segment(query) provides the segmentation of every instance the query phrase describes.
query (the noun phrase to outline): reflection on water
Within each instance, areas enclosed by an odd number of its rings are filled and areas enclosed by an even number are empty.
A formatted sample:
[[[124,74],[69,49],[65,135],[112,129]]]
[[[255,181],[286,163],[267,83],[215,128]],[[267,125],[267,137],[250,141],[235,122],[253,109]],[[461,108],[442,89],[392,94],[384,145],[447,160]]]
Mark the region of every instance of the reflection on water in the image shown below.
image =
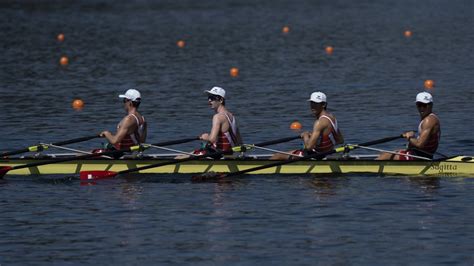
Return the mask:
[[[322,198],[326,197],[335,196],[337,192],[340,187],[345,185],[349,181],[349,177],[343,177],[335,175],[333,176],[317,176],[310,178],[307,182],[309,188],[313,189],[317,196]]]
[[[441,187],[440,177],[409,177],[408,179],[412,185],[419,188],[423,191],[429,194],[432,193],[436,193]]]

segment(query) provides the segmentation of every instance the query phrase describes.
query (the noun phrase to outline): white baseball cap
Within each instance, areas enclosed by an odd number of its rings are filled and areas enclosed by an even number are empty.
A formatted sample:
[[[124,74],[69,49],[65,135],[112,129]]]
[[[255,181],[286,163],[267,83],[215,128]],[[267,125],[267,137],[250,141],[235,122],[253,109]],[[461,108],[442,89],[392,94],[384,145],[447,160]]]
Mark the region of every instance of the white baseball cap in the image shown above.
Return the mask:
[[[132,101],[140,101],[141,99],[141,95],[139,91],[135,89],[130,89],[126,91],[125,94],[123,94],[119,95],[119,98],[125,98]]]
[[[416,102],[419,102],[427,104],[433,102],[433,98],[431,94],[427,92],[421,92],[417,94],[416,98]]]
[[[311,98],[306,101],[311,101],[316,103],[327,102],[327,98],[325,94],[321,92],[313,92],[310,97]]]
[[[224,89],[220,87],[214,87],[210,90],[205,90],[204,92],[209,94],[221,96],[223,98],[225,98],[225,95],[226,93]]]

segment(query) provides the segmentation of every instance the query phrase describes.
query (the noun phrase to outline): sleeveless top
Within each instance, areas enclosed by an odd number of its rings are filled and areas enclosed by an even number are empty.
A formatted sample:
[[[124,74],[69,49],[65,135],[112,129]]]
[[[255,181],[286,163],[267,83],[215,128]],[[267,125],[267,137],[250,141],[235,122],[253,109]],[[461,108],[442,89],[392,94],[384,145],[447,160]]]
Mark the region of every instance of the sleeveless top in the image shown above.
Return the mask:
[[[126,135],[120,142],[114,145],[114,147],[118,150],[126,148],[130,148],[131,147],[140,144],[140,140],[144,133],[144,130],[145,118],[142,116],[143,121],[141,123],[137,116],[133,114],[129,114],[129,115],[134,117],[138,125],[136,130],[131,134]],[[121,125],[120,122],[117,126],[117,129],[119,129]]]
[[[436,134],[431,134],[428,139],[424,147],[419,151],[425,152],[431,154],[431,155],[435,153],[438,147],[440,140],[441,133],[441,129],[440,128]],[[425,121],[426,117],[421,121],[420,122],[418,128],[418,135],[420,134],[423,122]],[[439,122],[439,118],[433,113],[430,113],[427,117],[431,115],[433,115]],[[410,146],[408,148],[414,149],[416,150],[418,148]]]
[[[239,145],[237,135],[236,137],[237,130],[237,126],[235,116],[234,116],[232,120],[230,118],[227,113],[224,113],[229,123],[229,130],[226,132],[219,132],[218,137],[216,142],[213,146],[218,150],[232,153],[232,147]]]
[[[331,118],[325,115],[321,115],[319,119],[324,118],[328,119],[331,124],[331,129],[329,133],[324,134],[324,133],[320,135],[317,141],[316,148],[313,149],[313,151],[319,153],[323,153],[328,152],[334,149],[334,148],[337,143],[335,136],[338,132],[338,128],[337,119],[333,122]]]

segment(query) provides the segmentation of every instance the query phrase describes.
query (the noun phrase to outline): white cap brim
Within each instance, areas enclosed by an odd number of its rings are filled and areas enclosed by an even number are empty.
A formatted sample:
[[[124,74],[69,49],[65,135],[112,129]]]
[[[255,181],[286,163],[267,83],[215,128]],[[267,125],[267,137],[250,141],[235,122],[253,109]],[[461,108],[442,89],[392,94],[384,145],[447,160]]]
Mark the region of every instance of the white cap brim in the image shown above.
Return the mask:
[[[205,90],[204,93],[213,95],[223,97],[221,98],[225,98],[225,97],[217,93],[215,93],[209,90]]]

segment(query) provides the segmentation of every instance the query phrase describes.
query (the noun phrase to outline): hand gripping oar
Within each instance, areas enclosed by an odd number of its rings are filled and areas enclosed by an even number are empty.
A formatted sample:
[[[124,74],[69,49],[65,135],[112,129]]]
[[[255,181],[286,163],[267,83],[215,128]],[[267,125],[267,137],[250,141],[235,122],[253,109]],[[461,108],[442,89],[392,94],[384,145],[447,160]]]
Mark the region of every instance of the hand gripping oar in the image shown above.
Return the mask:
[[[138,146],[133,146],[129,148],[124,148],[124,149],[108,151],[96,153],[88,154],[57,159],[21,165],[10,167],[12,166],[0,166],[0,179],[9,171],[19,169],[32,167],[44,165],[64,162],[91,158],[103,156],[108,156],[116,154],[121,153],[136,151],[140,150],[143,146],[137,145]],[[152,144],[158,146],[167,146],[184,143],[190,142],[195,140],[199,140],[199,137],[193,137],[195,138],[190,138],[175,140],[160,143]],[[146,143],[144,146],[146,147]]]
[[[48,148],[47,145],[41,144],[40,145],[36,145],[32,146],[22,149],[6,152],[4,152],[0,154],[0,158],[2,157],[19,154],[27,152],[34,152],[41,151]],[[61,146],[69,144],[77,143],[90,140],[95,138],[99,138],[101,136],[99,135],[94,135],[90,136],[84,137],[63,141],[50,144],[56,146]]]
[[[118,175],[127,173],[136,172],[143,170],[169,165],[181,163],[188,161],[197,160],[208,157],[213,157],[222,155],[224,152],[222,151],[181,159],[175,159],[167,161],[130,169],[117,172],[113,171],[80,171],[80,179],[85,181],[86,180],[94,180],[101,179],[112,178]],[[234,151],[246,151],[246,146],[250,147],[255,146],[266,146],[286,142],[300,138],[300,136],[295,136],[291,137],[283,138],[252,145],[246,145],[238,146],[233,148]]]
[[[222,178],[236,176],[251,172],[282,165],[289,164],[299,161],[307,159],[314,159],[321,160],[327,156],[335,153],[342,152],[355,149],[359,146],[369,146],[383,143],[395,140],[403,137],[403,135],[399,135],[392,137],[388,137],[372,141],[354,145],[348,145],[341,147],[335,149],[324,153],[316,154],[312,154],[301,157],[297,157],[293,159],[278,161],[264,165],[256,167],[234,172],[212,176],[198,176],[193,178],[194,181],[200,181],[208,179],[217,178]]]

